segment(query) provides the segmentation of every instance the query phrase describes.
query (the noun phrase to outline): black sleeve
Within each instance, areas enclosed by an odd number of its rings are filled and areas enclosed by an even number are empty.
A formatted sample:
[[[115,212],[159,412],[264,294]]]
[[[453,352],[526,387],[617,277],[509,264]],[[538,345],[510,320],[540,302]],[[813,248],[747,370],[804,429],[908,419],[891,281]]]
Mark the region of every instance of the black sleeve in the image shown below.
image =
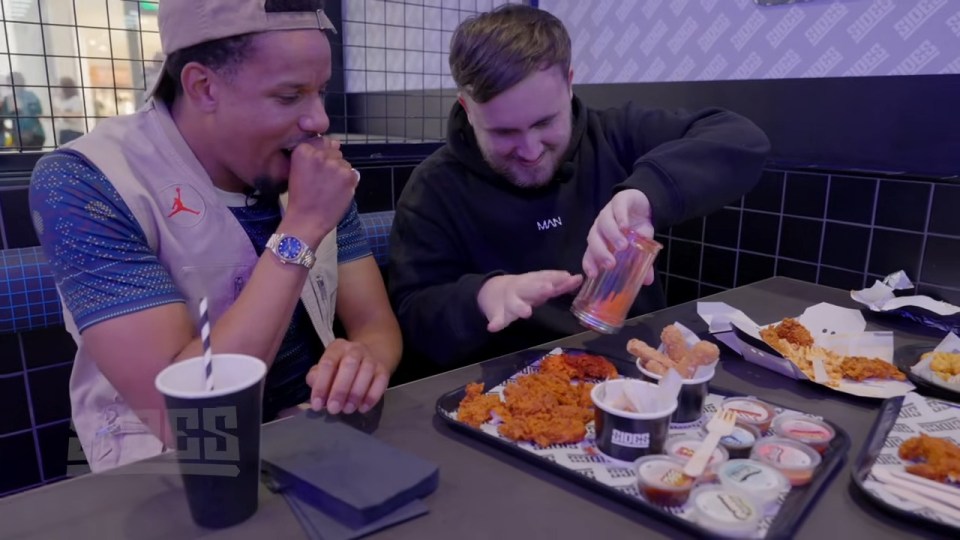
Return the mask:
[[[490,336],[486,328],[488,322],[478,306],[477,295],[484,282],[496,272],[488,275],[469,273],[463,262],[466,258],[456,239],[454,217],[424,180],[426,166],[422,163],[412,174],[397,206],[390,236],[390,244],[388,290],[403,333],[405,347],[413,357],[424,356],[434,365],[449,366],[461,364],[485,344]]]
[[[769,140],[762,130],[745,117],[717,108],[705,109],[692,114],[641,108],[631,103],[620,109],[614,109],[601,113],[610,138],[626,168],[633,171],[625,181],[615,187],[615,191],[634,188],[643,191],[650,201],[653,212],[653,222],[658,231],[691,218],[708,214],[744,195],[757,184],[770,148]]]

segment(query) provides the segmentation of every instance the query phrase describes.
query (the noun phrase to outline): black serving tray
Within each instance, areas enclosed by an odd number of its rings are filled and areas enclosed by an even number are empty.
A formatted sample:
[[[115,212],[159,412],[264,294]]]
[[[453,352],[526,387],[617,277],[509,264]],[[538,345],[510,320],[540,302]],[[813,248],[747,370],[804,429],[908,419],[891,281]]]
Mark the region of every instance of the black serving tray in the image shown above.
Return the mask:
[[[722,536],[663,508],[649,503],[636,494],[623,491],[531,452],[511,441],[490,434],[460,422],[452,417],[466,393],[466,384],[439,397],[436,403],[436,411],[441,420],[460,431],[542,468],[635,509],[642,511],[672,525],[706,538],[721,538]],[[824,419],[837,432],[809,484],[792,488],[785,498],[780,509],[768,527],[765,539],[792,538],[804,516],[814,503],[819,492],[825,487],[842,463],[851,443],[849,435],[837,425]],[[513,377],[531,372],[530,365],[548,353],[549,349],[533,349],[509,355],[484,363],[481,381],[486,392]],[[581,349],[563,348],[564,352],[575,354],[593,354],[605,357],[614,365],[622,376],[636,378],[641,375],[633,362]],[[723,396],[742,395],[711,385],[709,393]],[[764,400],[774,406],[786,409],[775,402]]]
[[[960,537],[960,529],[930,518],[922,513],[909,510],[887,502],[872,492],[865,484],[869,477],[871,469],[887,443],[891,431],[898,420],[905,395],[885,400],[860,453],[851,467],[852,481],[865,497],[888,513],[900,517],[914,525],[928,529],[932,532],[945,533],[954,538]]]
[[[907,378],[917,387],[917,392],[925,396],[956,402],[960,402],[960,392],[938,385],[913,373],[912,368],[920,359],[921,355],[935,349],[936,344],[929,345],[916,344],[903,346],[895,350],[894,357],[894,365],[906,374]]]

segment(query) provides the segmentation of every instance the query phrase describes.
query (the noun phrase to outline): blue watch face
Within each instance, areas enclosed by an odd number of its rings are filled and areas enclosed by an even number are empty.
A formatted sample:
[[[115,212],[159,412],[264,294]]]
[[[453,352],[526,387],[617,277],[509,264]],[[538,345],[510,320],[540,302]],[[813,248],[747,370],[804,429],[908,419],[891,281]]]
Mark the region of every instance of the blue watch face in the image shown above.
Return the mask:
[[[292,260],[297,258],[303,250],[303,243],[297,238],[288,236],[281,239],[278,244],[277,251],[280,256],[285,259]]]

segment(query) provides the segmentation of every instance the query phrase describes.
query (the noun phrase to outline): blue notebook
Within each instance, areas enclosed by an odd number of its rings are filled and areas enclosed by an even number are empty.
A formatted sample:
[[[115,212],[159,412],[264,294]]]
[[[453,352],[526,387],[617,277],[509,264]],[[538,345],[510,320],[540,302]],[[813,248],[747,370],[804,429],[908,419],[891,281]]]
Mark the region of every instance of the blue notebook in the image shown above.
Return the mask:
[[[393,447],[334,418],[306,412],[288,419],[263,426],[261,453],[264,472],[271,478],[273,484],[287,495],[295,494],[300,501],[307,503],[350,528],[358,529],[382,519],[433,492],[438,484],[438,466],[419,457]]]

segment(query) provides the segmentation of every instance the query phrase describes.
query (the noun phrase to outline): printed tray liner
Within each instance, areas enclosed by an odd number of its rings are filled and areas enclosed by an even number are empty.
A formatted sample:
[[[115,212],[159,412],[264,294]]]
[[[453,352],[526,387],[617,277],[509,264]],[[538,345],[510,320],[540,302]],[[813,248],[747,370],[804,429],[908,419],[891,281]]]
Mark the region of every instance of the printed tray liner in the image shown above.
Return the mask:
[[[898,453],[900,445],[909,438],[917,436],[922,432],[931,436],[950,439],[960,445],[960,404],[922,396],[916,393],[910,393],[905,396],[886,400],[864,448],[853,469],[855,483],[876,503],[891,511],[913,520],[920,519],[930,525],[949,528],[956,534],[960,533],[960,522],[917,504],[900,498],[887,492],[879,481],[871,474],[875,467],[902,469],[907,462],[900,459]]]
[[[457,407],[465,392],[464,386],[441,397],[437,404],[438,414],[450,424],[488,441],[502,444],[507,449],[519,450],[519,454],[593,488],[599,488],[625,502],[646,511],[665,517],[675,524],[707,536],[716,535],[692,521],[690,507],[662,507],[646,502],[636,484],[636,472],[631,463],[607,457],[594,445],[595,437],[593,421],[588,424],[585,440],[579,443],[554,445],[542,447],[530,442],[517,442],[498,434],[496,425],[486,421],[478,430],[457,420]],[[836,435],[815,474],[812,482],[808,485],[795,487],[781,496],[765,515],[756,533],[748,538],[778,538],[791,536],[817,493],[840,463],[849,445],[849,436],[840,428],[827,420],[836,431]],[[704,413],[698,421],[684,424],[673,423],[670,427],[670,436],[685,433],[699,433],[702,427],[718,409],[722,400],[734,393],[723,395],[710,393],[705,400]],[[494,393],[501,396],[506,385],[521,376],[538,372],[541,360],[550,351],[540,351],[537,359],[491,388],[484,387],[485,394]],[[822,420],[823,418],[779,406],[764,399],[777,413],[794,412]],[[624,361],[601,355],[611,361],[622,374],[631,372]],[[567,353],[597,354],[577,349],[563,349]],[[789,512],[780,512],[788,502]],[[770,430],[761,435],[773,435]],[[715,481],[706,484],[720,484]]]

